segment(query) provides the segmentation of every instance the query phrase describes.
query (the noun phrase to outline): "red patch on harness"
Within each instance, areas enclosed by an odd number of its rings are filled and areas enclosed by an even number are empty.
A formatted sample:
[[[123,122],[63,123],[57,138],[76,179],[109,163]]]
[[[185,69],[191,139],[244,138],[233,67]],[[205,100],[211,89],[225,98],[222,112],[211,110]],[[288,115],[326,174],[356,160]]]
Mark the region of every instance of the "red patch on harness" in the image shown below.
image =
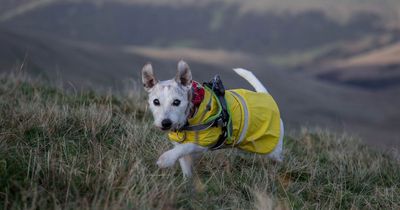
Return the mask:
[[[194,81],[192,81],[193,96],[192,101],[192,102],[196,107],[200,105],[204,98],[205,92],[204,88],[198,83]]]

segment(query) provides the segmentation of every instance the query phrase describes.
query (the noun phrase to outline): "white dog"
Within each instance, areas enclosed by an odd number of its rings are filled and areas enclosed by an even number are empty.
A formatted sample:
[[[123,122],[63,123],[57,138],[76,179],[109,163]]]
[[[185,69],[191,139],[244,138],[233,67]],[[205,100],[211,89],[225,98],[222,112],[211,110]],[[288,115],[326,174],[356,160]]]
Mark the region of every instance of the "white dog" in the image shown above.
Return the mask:
[[[172,167],[178,159],[185,177],[192,177],[192,155],[221,148],[234,147],[249,152],[265,155],[278,161],[282,161],[282,153],[284,129],[280,114],[276,104],[267,90],[251,72],[243,69],[234,69],[234,71],[249,82],[255,88],[256,92],[240,89],[225,91],[218,77],[210,82],[203,85],[193,81],[190,69],[186,62],[180,61],[178,65],[178,72],[174,79],[159,82],[154,75],[152,65],[148,63],[142,68],[142,79],[145,89],[149,94],[148,102],[154,118],[154,123],[156,127],[169,132],[169,139],[174,143],[174,148],[161,155],[157,162],[160,168]]]

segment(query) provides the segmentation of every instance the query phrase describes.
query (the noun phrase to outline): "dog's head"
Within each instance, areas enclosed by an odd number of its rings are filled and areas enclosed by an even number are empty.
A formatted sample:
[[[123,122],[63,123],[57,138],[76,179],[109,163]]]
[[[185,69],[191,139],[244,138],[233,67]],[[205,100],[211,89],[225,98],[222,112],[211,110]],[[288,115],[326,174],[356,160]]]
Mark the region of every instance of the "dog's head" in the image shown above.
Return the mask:
[[[148,102],[154,118],[154,122],[155,126],[163,130],[176,130],[185,125],[192,105],[191,101],[191,97],[192,75],[189,67],[187,63],[183,61],[179,61],[177,68],[177,73],[174,79],[163,81],[158,81],[154,74],[152,65],[149,63],[144,66],[142,70],[142,79],[145,90],[149,93]]]

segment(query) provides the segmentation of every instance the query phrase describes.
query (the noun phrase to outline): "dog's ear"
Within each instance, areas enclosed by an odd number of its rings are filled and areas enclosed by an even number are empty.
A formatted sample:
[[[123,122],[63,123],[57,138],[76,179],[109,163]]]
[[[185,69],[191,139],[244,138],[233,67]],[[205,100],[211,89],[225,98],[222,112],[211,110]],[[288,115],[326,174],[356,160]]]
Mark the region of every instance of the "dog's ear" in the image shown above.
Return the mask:
[[[188,64],[185,61],[181,60],[178,62],[177,71],[178,71],[176,76],[175,78],[176,82],[183,85],[183,86],[187,86],[191,85],[192,80],[192,76],[191,71]]]
[[[154,75],[153,70],[151,63],[146,63],[142,69],[142,80],[144,87],[145,90],[148,91],[158,83],[158,81]]]

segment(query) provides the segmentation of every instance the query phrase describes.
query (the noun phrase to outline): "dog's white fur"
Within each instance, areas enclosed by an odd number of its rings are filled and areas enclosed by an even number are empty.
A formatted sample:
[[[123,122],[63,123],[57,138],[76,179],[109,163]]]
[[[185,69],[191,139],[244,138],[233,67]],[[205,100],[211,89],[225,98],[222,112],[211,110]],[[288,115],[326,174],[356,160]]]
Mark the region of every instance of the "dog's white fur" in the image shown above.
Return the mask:
[[[154,76],[152,67],[150,64],[146,64],[142,70],[142,78],[145,88],[149,93],[149,105],[154,117],[154,123],[157,127],[162,128],[162,121],[167,118],[172,122],[172,126],[168,129],[177,129],[184,125],[189,115],[188,110],[192,105],[190,100],[187,96],[191,88],[191,82],[192,78],[189,66],[183,61],[178,62],[178,72],[175,79],[159,82]],[[184,176],[185,177],[191,177],[192,175],[193,155],[206,152],[209,149],[192,143],[178,144],[180,143],[174,143],[174,148],[163,153],[158,159],[157,164],[160,168],[165,168],[173,166],[178,159]],[[257,92],[268,93],[267,89],[262,84],[254,75],[252,72],[241,68],[236,68],[234,71],[249,82],[254,87]],[[283,161],[282,155],[283,145],[284,127],[281,119],[281,135],[278,144],[274,150],[266,156],[278,161]],[[180,105],[178,106],[171,105],[175,99],[180,101]],[[153,103],[155,99],[159,100],[160,104],[156,105]]]

